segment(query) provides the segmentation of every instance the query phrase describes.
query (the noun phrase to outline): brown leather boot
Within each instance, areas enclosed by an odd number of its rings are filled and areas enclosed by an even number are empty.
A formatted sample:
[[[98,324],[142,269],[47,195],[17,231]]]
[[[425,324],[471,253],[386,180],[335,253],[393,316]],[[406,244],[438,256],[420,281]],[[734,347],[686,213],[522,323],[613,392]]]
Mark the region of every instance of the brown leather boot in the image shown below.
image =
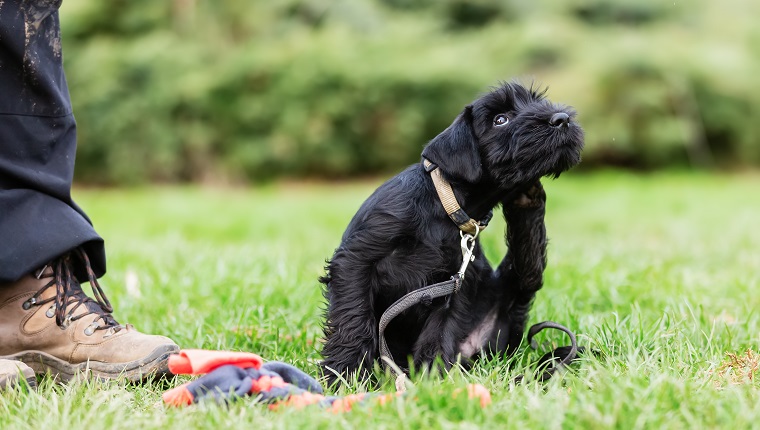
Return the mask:
[[[87,255],[79,248],[50,263],[38,271],[10,284],[0,285],[0,358],[21,360],[39,374],[50,373],[62,381],[68,381],[78,375],[86,374],[105,379],[124,378],[135,382],[149,376],[168,374],[167,359],[170,354],[180,351],[179,347],[167,337],[142,334],[129,325],[121,325],[111,316],[112,309],[91,268]],[[86,296],[73,273],[72,259],[79,258],[86,268],[95,299]]]
[[[30,367],[19,361],[8,360],[0,359],[0,390],[12,388],[19,384],[20,379],[25,379],[30,388],[36,388],[36,379],[34,371]]]

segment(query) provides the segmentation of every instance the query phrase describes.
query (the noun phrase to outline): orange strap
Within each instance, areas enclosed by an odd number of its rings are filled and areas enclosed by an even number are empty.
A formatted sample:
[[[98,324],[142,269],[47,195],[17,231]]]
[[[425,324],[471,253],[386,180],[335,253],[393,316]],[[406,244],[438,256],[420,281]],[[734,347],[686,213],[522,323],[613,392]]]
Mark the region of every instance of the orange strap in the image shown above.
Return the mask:
[[[287,399],[278,402],[269,406],[269,410],[277,410],[283,407],[292,407],[296,409],[302,408],[306,406],[315,404],[325,399],[324,395],[312,393],[305,390],[303,393],[291,395]]]
[[[271,377],[267,375],[263,375],[257,380],[253,380],[251,384],[251,393],[267,392],[273,388],[284,387],[288,385],[281,377]]]
[[[191,392],[187,388],[189,382],[169,390],[162,394],[162,398],[165,404],[176,407],[189,405],[193,403],[194,398]]]
[[[233,365],[243,368],[254,368],[259,369],[263,363],[262,358],[256,354],[245,352],[215,351],[192,349],[184,349],[179,354],[171,355],[168,360],[169,370],[174,374],[183,374],[198,375],[208,373],[223,365]]]

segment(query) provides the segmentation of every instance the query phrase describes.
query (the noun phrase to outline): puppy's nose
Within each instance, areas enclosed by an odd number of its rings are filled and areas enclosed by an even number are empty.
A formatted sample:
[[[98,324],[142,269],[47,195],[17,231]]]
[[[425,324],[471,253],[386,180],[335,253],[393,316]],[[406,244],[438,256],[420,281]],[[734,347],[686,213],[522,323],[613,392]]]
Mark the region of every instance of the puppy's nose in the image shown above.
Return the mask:
[[[559,112],[554,114],[551,118],[549,122],[551,126],[557,127],[565,125],[567,125],[569,121],[569,115],[563,112]]]

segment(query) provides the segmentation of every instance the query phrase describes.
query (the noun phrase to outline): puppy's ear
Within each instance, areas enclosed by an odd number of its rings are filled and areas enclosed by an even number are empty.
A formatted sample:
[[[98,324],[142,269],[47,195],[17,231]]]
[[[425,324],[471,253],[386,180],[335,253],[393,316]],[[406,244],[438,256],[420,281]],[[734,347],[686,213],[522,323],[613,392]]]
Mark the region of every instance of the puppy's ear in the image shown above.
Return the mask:
[[[476,139],[472,125],[472,106],[467,106],[451,125],[428,143],[422,152],[422,156],[434,163],[448,176],[453,179],[473,183],[480,181],[482,172],[481,159]]]

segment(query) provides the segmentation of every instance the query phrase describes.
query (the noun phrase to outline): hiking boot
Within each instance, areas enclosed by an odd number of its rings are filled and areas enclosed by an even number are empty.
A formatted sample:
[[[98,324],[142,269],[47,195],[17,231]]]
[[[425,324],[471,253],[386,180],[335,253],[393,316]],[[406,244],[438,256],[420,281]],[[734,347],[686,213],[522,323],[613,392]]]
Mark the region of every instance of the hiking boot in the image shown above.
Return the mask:
[[[30,367],[19,361],[8,360],[0,359],[0,390],[10,389],[18,385],[20,380],[24,379],[31,388],[36,388],[36,381],[35,372]]]
[[[101,379],[124,378],[131,381],[137,381],[152,375],[168,374],[167,357],[180,349],[169,337],[141,334],[131,325],[121,325],[111,316],[112,307],[102,290],[90,265],[89,259],[81,248],[77,248],[36,271],[11,284],[0,285],[0,358],[19,360],[31,367],[38,374],[49,373],[61,381],[68,381],[80,374],[88,374]],[[84,264],[95,299],[86,296],[74,274],[73,259],[78,259]]]

